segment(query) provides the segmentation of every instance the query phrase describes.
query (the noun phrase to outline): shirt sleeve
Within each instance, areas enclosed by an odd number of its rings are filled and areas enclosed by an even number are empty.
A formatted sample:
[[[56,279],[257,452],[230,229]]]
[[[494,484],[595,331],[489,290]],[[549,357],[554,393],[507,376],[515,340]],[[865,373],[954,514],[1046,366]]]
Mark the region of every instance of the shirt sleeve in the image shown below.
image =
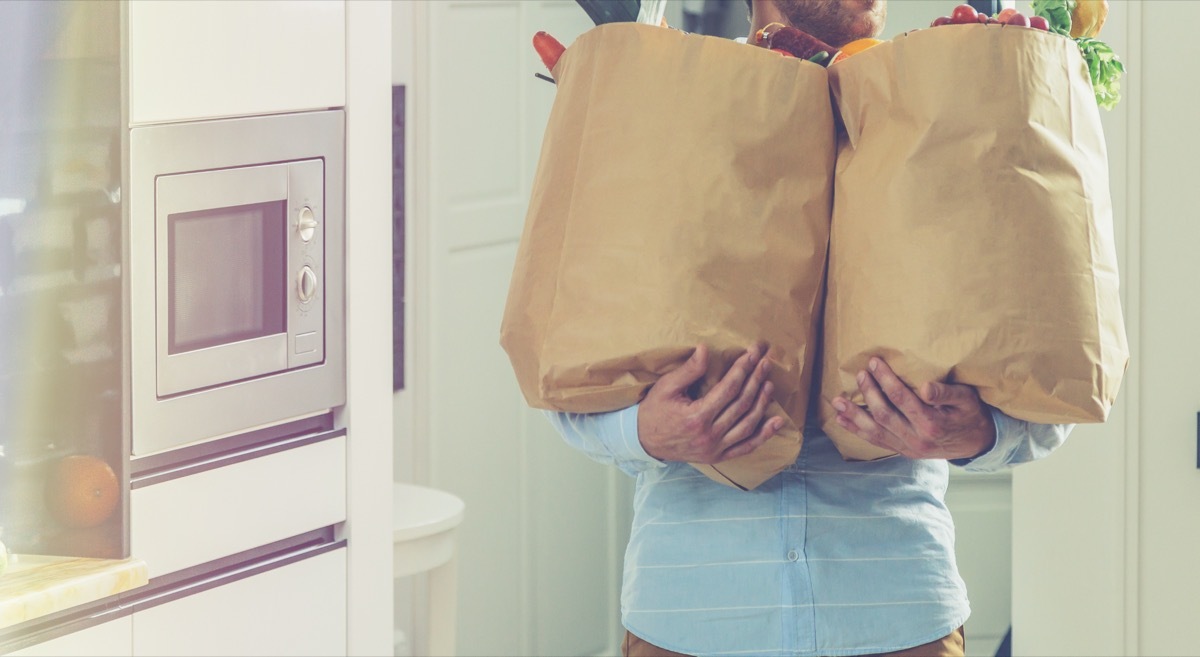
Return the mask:
[[[615,465],[629,476],[637,476],[640,472],[668,465],[647,453],[641,444],[638,435],[638,405],[623,410],[606,413],[582,414],[545,411],[547,417],[568,444],[599,463]]]
[[[995,443],[990,450],[974,458],[951,460],[950,463],[971,472],[997,472],[1014,466],[1043,458],[1063,444],[1075,425],[1071,424],[1060,425],[1032,423],[1009,417],[995,408],[990,408],[996,431]]]

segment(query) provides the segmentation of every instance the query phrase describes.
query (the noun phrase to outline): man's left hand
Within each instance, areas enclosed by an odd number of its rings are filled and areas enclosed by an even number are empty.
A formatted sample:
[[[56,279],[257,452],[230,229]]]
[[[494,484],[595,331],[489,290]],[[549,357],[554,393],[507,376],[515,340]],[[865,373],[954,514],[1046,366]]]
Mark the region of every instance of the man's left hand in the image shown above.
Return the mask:
[[[995,440],[995,427],[989,410],[972,386],[929,382],[914,393],[881,358],[871,358],[868,368],[857,375],[858,384],[867,404],[866,410],[840,396],[832,399],[839,425],[870,443],[913,459],[959,459],[976,457],[991,449]]]

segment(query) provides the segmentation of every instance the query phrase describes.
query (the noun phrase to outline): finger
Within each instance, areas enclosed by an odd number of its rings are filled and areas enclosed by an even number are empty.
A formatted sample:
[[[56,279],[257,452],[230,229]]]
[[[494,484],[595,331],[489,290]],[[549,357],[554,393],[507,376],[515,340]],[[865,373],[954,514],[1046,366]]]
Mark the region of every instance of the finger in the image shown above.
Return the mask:
[[[940,383],[931,380],[920,387],[918,394],[922,401],[930,406],[941,408],[946,407],[964,408],[974,406],[977,402],[977,394],[973,387],[965,385]]]
[[[858,383],[872,417],[876,423],[882,426],[892,433],[901,436],[910,433],[912,428],[908,418],[895,408],[872,375],[865,371],[861,371],[858,375]]]
[[[718,383],[706,394],[696,401],[696,408],[702,417],[710,420],[714,418],[739,395],[746,380],[750,375],[757,364],[759,356],[759,350],[756,346],[738,358]]]
[[[899,445],[894,443],[895,439],[894,435],[880,427],[871,414],[857,405],[849,402],[840,396],[833,400],[832,404],[838,412],[837,421],[840,426],[872,444],[899,452]]]
[[[782,429],[784,425],[783,419],[779,417],[773,417],[762,423],[755,435],[729,448],[722,454],[719,462],[746,455],[754,451]]]
[[[754,408],[756,400],[760,395],[764,382],[769,374],[771,367],[770,361],[764,358],[759,361],[757,366],[742,387],[739,396],[730,404],[721,411],[713,423],[714,434],[723,435],[741,419]]]
[[[927,406],[895,373],[883,359],[877,358],[872,358],[869,363],[870,374],[875,380],[893,407],[900,411],[911,422],[927,412]]]
[[[703,377],[707,370],[708,360],[708,351],[706,345],[700,344],[694,350],[691,356],[680,366],[668,373],[661,376],[655,387],[660,387],[661,392],[669,397],[681,395],[693,384],[698,380]]]
[[[772,382],[767,382],[762,387],[755,398],[752,408],[739,419],[728,432],[721,435],[721,447],[725,449],[753,435],[760,424],[770,400],[770,396],[774,389]]]

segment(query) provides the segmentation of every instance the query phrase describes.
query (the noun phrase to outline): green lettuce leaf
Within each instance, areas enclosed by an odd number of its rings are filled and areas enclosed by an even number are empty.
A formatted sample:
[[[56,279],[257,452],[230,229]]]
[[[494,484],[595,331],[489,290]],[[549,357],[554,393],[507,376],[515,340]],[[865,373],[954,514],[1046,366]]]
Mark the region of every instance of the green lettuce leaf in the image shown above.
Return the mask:
[[[1110,46],[1098,39],[1083,37],[1074,40],[1078,46],[1087,64],[1096,100],[1100,107],[1109,110],[1113,109],[1120,99],[1120,79],[1124,72],[1124,67]],[[1077,4],[1076,0],[1032,0],[1033,13],[1046,19],[1052,31],[1069,38],[1072,25],[1071,16]]]
[[[1091,81],[1098,105],[1107,110],[1113,109],[1120,100],[1120,80],[1125,70],[1123,64],[1109,45],[1098,39],[1083,37],[1075,40],[1088,66]]]
[[[1040,16],[1047,19],[1051,30],[1059,34],[1069,37],[1072,24],[1071,17],[1076,5],[1076,0],[1032,0],[1032,7],[1035,15]]]

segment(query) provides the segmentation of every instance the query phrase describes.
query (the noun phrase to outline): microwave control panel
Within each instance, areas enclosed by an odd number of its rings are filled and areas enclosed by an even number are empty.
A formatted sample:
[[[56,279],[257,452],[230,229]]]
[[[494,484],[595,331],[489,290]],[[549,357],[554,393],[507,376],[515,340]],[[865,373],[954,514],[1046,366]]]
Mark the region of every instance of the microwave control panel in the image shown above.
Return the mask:
[[[288,331],[291,340],[288,357],[289,368],[319,363],[324,359],[324,338],[323,333],[325,296],[322,289],[324,254],[324,208],[323,204],[324,178],[323,160],[317,159],[288,163],[288,216],[290,281]]]

